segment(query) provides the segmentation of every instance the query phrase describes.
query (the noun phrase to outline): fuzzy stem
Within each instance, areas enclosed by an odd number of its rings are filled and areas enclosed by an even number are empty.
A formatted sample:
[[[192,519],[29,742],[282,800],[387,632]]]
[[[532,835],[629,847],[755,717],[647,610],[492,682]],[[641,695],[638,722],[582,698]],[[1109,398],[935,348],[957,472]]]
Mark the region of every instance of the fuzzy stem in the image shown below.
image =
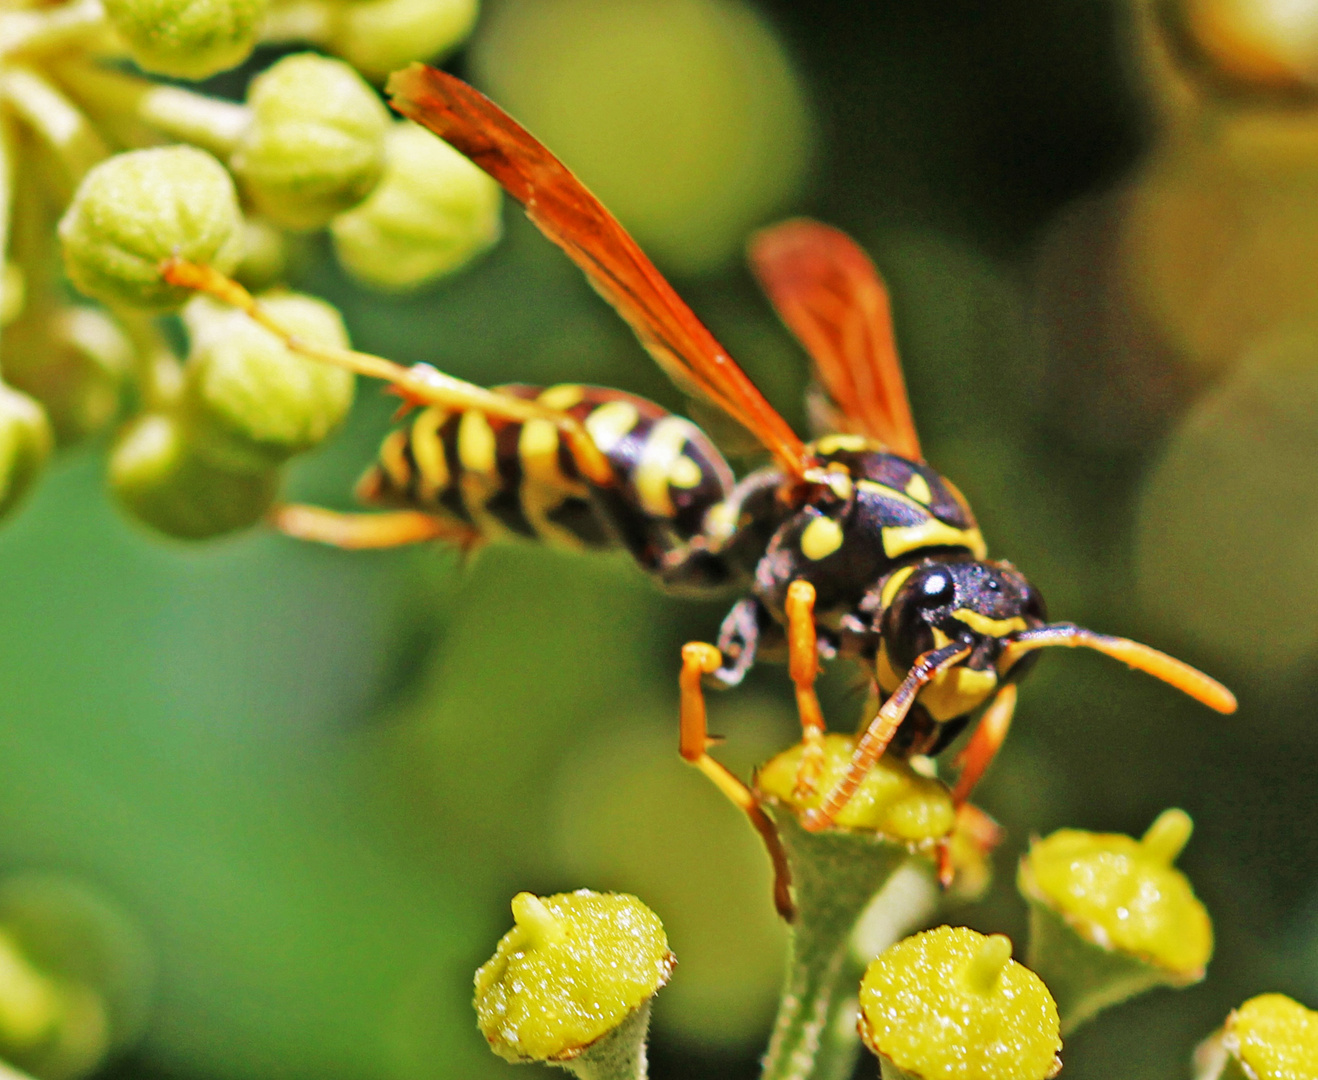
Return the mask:
[[[182,365],[150,314],[125,308],[117,308],[114,313],[116,319],[133,344],[134,376],[142,403],[147,409],[164,409],[176,403],[181,392],[183,378]]]
[[[169,138],[193,144],[224,158],[232,152],[250,122],[250,112],[245,106],[221,100],[174,86],[165,86],[79,60],[61,64],[55,69],[62,84],[86,107],[101,114],[114,113],[131,115],[133,119]]]
[[[650,999],[647,999],[619,1025],[576,1057],[556,1064],[573,1073],[581,1080],[648,1080],[648,1062],[646,1046],[650,1016]]]
[[[68,99],[56,86],[32,69],[9,64],[0,74],[0,94],[18,116],[58,158],[75,186],[86,171],[108,155],[108,149],[95,128],[74,102]]]
[[[872,898],[894,872],[912,856],[907,847],[871,834],[836,830],[818,833],[805,832],[791,812],[770,804],[791,866],[797,913],[790,930],[788,972],[762,1075],[762,1080],[841,1080],[851,1074],[860,1047],[846,1016],[853,1010],[858,973],[856,964],[850,958],[850,939],[857,922]]]
[[[43,9],[0,12],[0,58],[22,53],[26,55],[64,48],[87,39],[108,36],[108,23],[100,0],[74,0],[74,2]]]

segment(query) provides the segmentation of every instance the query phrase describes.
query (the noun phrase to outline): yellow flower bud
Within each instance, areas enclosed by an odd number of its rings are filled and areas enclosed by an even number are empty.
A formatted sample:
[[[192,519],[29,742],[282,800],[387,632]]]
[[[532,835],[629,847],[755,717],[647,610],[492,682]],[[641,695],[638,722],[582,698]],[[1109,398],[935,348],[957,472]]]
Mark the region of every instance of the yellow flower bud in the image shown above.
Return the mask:
[[[351,0],[338,6],[330,43],[330,48],[369,78],[381,80],[391,72],[415,61],[433,61],[462,43],[474,25],[479,8],[478,0]]]
[[[106,13],[126,44],[134,61],[145,71],[178,78],[201,79],[236,66],[248,56],[256,43],[260,23],[266,12],[267,0],[104,0]]]

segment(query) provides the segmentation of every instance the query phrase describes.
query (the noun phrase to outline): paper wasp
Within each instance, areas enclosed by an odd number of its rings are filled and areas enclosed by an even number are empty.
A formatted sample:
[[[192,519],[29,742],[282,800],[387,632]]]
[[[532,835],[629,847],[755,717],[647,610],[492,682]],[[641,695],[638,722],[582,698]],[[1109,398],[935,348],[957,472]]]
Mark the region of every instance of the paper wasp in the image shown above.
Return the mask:
[[[783,320],[810,354],[832,432],[806,443],[781,418],[605,208],[551,153],[497,106],[459,79],[419,64],[393,76],[388,87],[395,109],[439,135],[498,181],[543,232],[577,263],[678,386],[710,403],[754,434],[773,461],[738,481],[714,444],[691,422],[621,391],[574,385],[481,389],[422,366],[407,369],[356,353],[327,358],[386,379],[421,411],[388,438],[357,491],[367,503],[397,508],[391,513],[344,515],[309,507],[285,506],[277,522],[289,534],[348,547],[384,546],[437,537],[468,544],[507,532],[576,548],[622,546],[665,587],[696,595],[742,589],[714,644],[690,643],[682,650],[680,751],[746,810],[774,849],[772,830],[750,791],[710,756],[702,683],[735,686],[758,656],[787,658],[806,743],[799,788],[817,785],[824,721],[814,687],[820,656],[853,658],[872,673],[876,702],[845,775],[802,820],[811,829],[827,828],[882,752],[935,755],[958,735],[981,706],[987,707],[961,756],[953,797],[962,805],[1007,735],[1019,680],[1041,648],[1061,645],[1094,649],[1155,676],[1223,713],[1235,710],[1234,696],[1210,677],[1152,648],[1064,623],[1048,623],[1040,595],[1010,563],[990,560],[968,504],[956,488],[924,462],[897,358],[886,291],[869,258],[842,232],[808,220],[791,221],[760,233],[751,243],[751,265]],[[209,289],[263,317],[249,296],[205,269],[176,263],[167,270],[175,282]]]

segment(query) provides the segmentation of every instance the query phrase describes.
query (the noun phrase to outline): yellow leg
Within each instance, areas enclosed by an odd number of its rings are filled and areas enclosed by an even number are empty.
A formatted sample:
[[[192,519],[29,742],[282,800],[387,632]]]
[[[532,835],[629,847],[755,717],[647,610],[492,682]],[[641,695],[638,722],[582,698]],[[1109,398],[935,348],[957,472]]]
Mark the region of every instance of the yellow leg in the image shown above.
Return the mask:
[[[744,812],[763,840],[774,869],[774,903],[780,915],[790,923],[796,913],[790,891],[790,873],[777,831],[751,790],[724,766],[707,754],[712,741],[708,734],[706,709],[702,684],[702,677],[717,671],[722,663],[722,654],[713,645],[692,641],[683,647],[680,680],[680,753],[684,759],[701,770],[730,801]]]
[[[175,257],[166,260],[159,266],[162,277],[173,285],[206,293],[245,312],[250,318],[279,338],[290,351],[361,374],[383,380],[393,385],[406,402],[440,406],[452,411],[477,410],[496,418],[522,422],[533,419],[548,419],[562,431],[582,474],[597,486],[611,486],[615,480],[611,464],[574,416],[530,401],[487,389],[444,374],[424,363],[407,368],[383,358],[365,353],[315,344],[291,333],[265,311],[246,289],[214,268]]]
[[[815,687],[818,671],[818,653],[813,611],[816,593],[810,582],[799,580],[791,583],[787,592],[785,607],[788,620],[789,674],[795,686],[796,701],[803,733],[803,750],[797,774],[795,796],[801,800],[813,795],[818,785],[823,763],[823,739],[825,724]]]
[[[480,541],[480,534],[469,527],[416,511],[372,513],[341,513],[303,504],[285,504],[274,509],[269,516],[271,524],[285,534],[299,539],[318,542],[350,550],[387,548],[433,540],[448,540],[467,550]]]
[[[832,825],[837,816],[850,800],[863,779],[887,748],[898,728],[914,704],[919,691],[939,672],[965,659],[971,652],[971,645],[955,643],[921,655],[900,685],[884,703],[857,742],[846,771],[824,798],[819,808],[806,811],[802,816],[802,823],[809,831],[819,831]]]
[[[973,735],[957,759],[960,770],[952,795],[954,803],[958,808],[965,804],[1004,741],[1010,726],[1017,700],[1016,684],[1008,683],[999,689],[993,701],[985,711]]]

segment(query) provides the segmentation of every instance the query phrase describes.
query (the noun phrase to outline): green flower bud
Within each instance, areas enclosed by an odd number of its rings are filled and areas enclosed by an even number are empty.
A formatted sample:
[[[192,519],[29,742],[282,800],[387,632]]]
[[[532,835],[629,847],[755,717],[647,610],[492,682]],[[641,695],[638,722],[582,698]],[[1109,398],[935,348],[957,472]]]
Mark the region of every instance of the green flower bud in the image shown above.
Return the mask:
[[[1254,997],[1231,1013],[1222,1031],[1197,1052],[1198,1080],[1318,1080],[1318,1014],[1282,994],[1272,993]]]
[[[196,452],[214,464],[227,470],[264,472],[319,443],[343,420],[351,406],[356,382],[351,372],[290,352],[274,334],[255,323],[243,313],[199,296],[183,310],[193,344],[185,373],[184,406]],[[262,297],[263,308],[283,326],[310,343],[346,349],[348,335],[337,312],[325,302],[295,293]]]
[[[603,1040],[648,1007],[649,999],[667,982],[675,963],[659,919],[635,897],[623,894],[601,894],[584,890],[541,898],[523,892],[511,903],[516,925],[500,942],[493,958],[476,971],[474,1001],[480,1029],[495,1052],[511,1062],[544,1061],[569,1065],[579,1062],[593,1048],[617,1050]],[[635,1044],[639,1051],[644,1035],[643,1025]]]
[[[255,205],[273,221],[284,228],[308,230],[323,227],[335,215],[359,203],[378,182],[384,168],[384,139],[389,126],[388,114],[374,91],[345,63],[306,52],[284,58],[253,80],[247,99],[253,119],[230,162]]]
[[[197,454],[178,418],[160,413],[146,413],[134,420],[117,438],[109,462],[110,487],[124,509],[139,520],[168,535],[184,539],[205,539],[248,527],[259,521],[276,499],[278,476],[274,469],[264,472],[233,472],[218,468]]]
[[[242,220],[232,179],[221,164],[205,152],[185,145],[126,152],[100,163],[85,176],[59,226],[66,270],[72,281],[83,293],[112,305],[162,309],[176,307],[190,297],[190,291],[168,285],[159,277],[159,262],[173,254],[228,272],[242,255]]]
[[[411,122],[405,120],[393,126],[386,141],[386,168],[381,182],[361,204],[335,218],[331,226],[338,257],[353,274],[369,284],[386,289],[408,289],[455,270],[492,246],[501,236],[501,190],[496,182],[446,143]]]
[[[1062,830],[1034,843],[1020,865],[1018,884],[1031,909],[1030,963],[1051,987],[1062,1013],[1064,1030],[1070,1031],[1105,1008],[1158,985],[1187,986],[1202,979],[1214,945],[1211,920],[1185,877],[1171,865],[1189,837],[1193,825],[1183,811],[1169,810],[1160,815],[1140,841],[1123,835]]]
[[[117,324],[100,309],[82,306],[33,311],[8,328],[0,340],[0,359],[6,379],[18,389],[38,399],[45,408],[59,446],[70,446],[104,429],[119,412],[123,384],[132,359],[132,346]]]
[[[880,1059],[883,1079],[954,1080],[1046,1080],[1061,1069],[1058,1012],[1046,986],[1033,972],[1011,960],[1011,942],[1003,935],[986,936],[963,927],[944,926],[909,937],[888,949],[870,965],[860,986],[861,1038]]]
[[[198,80],[236,66],[249,55],[256,43],[260,24],[267,7],[267,0],[104,0],[106,13],[126,44],[134,61],[145,71],[172,77]]]
[[[288,260],[288,246],[284,233],[268,222],[259,218],[248,218],[244,225],[242,257],[231,275],[250,291],[258,292],[272,287],[282,280],[286,272]]]
[[[153,973],[150,958],[141,933],[121,912],[77,882],[44,874],[25,874],[10,879],[0,886],[0,1045],[4,1058],[44,1080],[71,1080],[91,1072],[112,1052],[127,1046],[141,1035],[148,1015]]]
[[[900,841],[917,843],[941,839],[951,833],[957,817],[945,785],[919,774],[907,762],[886,755],[872,768],[835,822],[838,829],[859,830],[881,834]],[[757,772],[756,785],[761,794],[774,798],[797,812],[817,808],[836,781],[840,779],[849,764],[855,739],[831,732],[824,737],[824,765],[819,781],[812,795],[802,800],[795,792],[797,770],[804,747],[799,744],[774,758]]]
[[[381,80],[392,71],[415,61],[433,60],[456,47],[469,35],[479,10],[478,0],[364,0],[341,4],[329,46],[369,78]]]
[[[30,488],[49,457],[53,441],[51,429],[44,410],[37,401],[0,383],[0,517],[16,506]]]

